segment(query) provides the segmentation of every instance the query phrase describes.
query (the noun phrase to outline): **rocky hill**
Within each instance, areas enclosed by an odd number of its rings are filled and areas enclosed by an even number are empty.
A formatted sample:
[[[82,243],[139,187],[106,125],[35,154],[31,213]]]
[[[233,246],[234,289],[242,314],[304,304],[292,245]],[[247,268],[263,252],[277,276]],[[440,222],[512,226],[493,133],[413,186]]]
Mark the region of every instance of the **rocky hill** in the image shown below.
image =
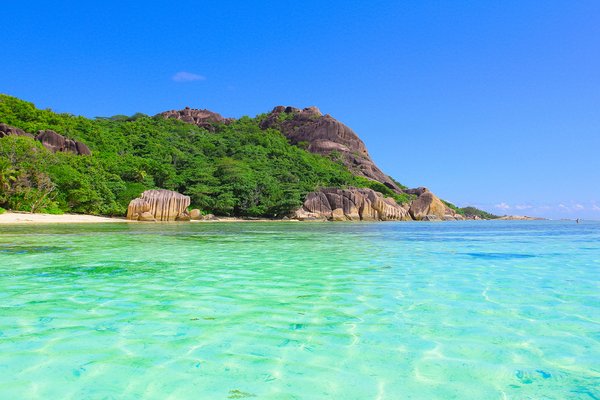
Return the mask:
[[[328,155],[335,151],[339,154],[344,165],[353,173],[379,182],[400,194],[402,190],[389,176],[382,172],[372,160],[364,143],[353,130],[328,114],[324,116],[317,107],[310,107],[302,109],[292,107],[276,106],[259,125],[263,128],[274,128],[280,131],[295,145],[305,145],[308,151],[319,154]]]
[[[213,131],[215,123],[223,123],[227,124],[232,122],[233,118],[223,118],[220,114],[204,109],[194,109],[187,107],[182,110],[172,110],[163,112],[157,115],[167,118],[176,119],[189,123],[194,124],[198,126]]]
[[[230,119],[208,110],[188,108],[168,111],[152,117],[139,113],[133,115],[91,119],[39,109],[32,104],[10,96],[0,94],[0,207],[16,210],[124,215],[131,200],[148,190],[163,189],[189,197],[190,205],[207,213],[229,216],[345,220],[436,220],[461,219],[464,211],[440,199],[426,188],[406,189],[378,168],[371,158],[364,143],[353,130],[329,115],[323,115],[315,106],[303,109],[279,106],[268,113],[252,118]]]
[[[354,174],[382,184],[395,193],[413,195],[417,198],[409,203],[398,218],[379,213],[381,219],[424,220],[463,219],[462,215],[447,205],[426,188],[404,189],[378,167],[371,158],[365,144],[353,130],[328,114],[324,115],[314,106],[301,109],[289,106],[276,106],[272,111],[261,118],[259,125],[262,129],[277,129],[294,145],[302,147],[315,154],[330,156],[334,153],[339,156],[339,160]],[[216,113],[206,110],[195,110],[187,107],[183,110],[163,112],[159,116],[179,119],[204,127],[208,124],[216,123],[230,123],[233,119],[227,119]],[[324,212],[314,211],[314,201],[308,198],[303,207],[295,213],[303,219],[305,214],[312,218],[333,218],[324,199],[333,197],[332,192],[319,192],[317,198],[323,200],[316,210],[325,210]],[[352,213],[348,214],[347,210],[342,208],[341,215],[350,220],[358,218]],[[355,191],[348,199],[359,199],[363,194]],[[360,209],[361,201],[351,206]]]

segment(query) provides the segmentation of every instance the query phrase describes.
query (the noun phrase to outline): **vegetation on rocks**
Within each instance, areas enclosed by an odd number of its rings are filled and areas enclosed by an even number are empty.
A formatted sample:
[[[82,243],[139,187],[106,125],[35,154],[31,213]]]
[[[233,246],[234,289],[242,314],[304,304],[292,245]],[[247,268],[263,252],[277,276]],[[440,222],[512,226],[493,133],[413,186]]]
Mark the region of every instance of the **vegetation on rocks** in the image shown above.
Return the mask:
[[[482,219],[494,219],[501,218],[497,215],[495,215],[477,208],[470,206],[462,208],[461,207],[461,212],[462,210],[464,216],[471,218],[478,217]]]
[[[463,207],[459,207],[447,201],[443,200],[441,201],[448,207],[453,210],[457,213],[467,218],[475,218],[477,217],[481,219],[495,219],[499,218],[499,216],[492,214],[472,206]]]

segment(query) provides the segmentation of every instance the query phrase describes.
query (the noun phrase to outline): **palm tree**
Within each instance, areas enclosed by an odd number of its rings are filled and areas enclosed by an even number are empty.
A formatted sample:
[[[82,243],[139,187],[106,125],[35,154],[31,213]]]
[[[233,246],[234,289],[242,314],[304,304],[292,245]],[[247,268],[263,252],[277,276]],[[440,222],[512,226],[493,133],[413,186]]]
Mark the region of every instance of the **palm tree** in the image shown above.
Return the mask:
[[[12,187],[13,183],[17,180],[18,172],[7,159],[0,159],[0,189],[3,194],[8,193]]]

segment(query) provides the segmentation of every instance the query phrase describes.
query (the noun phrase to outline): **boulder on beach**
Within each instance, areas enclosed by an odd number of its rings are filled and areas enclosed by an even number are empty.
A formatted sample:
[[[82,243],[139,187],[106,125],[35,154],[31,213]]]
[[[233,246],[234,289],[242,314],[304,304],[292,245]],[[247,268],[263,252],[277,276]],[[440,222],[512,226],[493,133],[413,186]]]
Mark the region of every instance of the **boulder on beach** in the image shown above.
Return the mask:
[[[346,189],[326,188],[308,194],[302,207],[294,212],[294,218],[300,220],[329,220],[336,221],[383,220],[411,220],[406,209],[399,205],[391,198],[386,198],[380,193],[368,188],[352,188]]]
[[[192,220],[202,220],[203,217],[200,210],[198,209],[191,209],[189,213],[191,221]]]
[[[410,205],[409,212],[411,216],[414,220],[430,221],[437,220],[451,220],[464,219],[461,215],[449,207],[440,199],[425,187],[420,187],[415,189],[409,189],[405,190],[406,193],[418,196],[417,199],[413,200]]]
[[[174,191],[161,189],[159,190],[148,190],[143,192],[140,198],[133,199],[128,206],[127,219],[148,221],[148,214],[152,216],[156,221],[190,221],[190,216],[187,212],[187,208],[190,204],[190,197],[186,196]]]

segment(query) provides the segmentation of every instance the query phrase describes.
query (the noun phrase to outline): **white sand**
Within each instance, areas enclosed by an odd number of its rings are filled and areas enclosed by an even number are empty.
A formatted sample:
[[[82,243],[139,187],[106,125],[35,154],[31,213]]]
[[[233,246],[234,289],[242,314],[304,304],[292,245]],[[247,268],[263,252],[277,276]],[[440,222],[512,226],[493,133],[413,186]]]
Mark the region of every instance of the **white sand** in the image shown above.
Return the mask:
[[[123,218],[114,218],[94,216],[90,215],[72,214],[55,215],[51,214],[38,214],[5,212],[7,213],[0,214],[0,224],[30,224],[53,223],[103,223],[126,222],[130,222]]]
[[[0,215],[0,225],[5,224],[40,224],[47,223],[51,224],[58,223],[116,223],[120,222],[133,223],[140,223],[140,222],[128,220],[124,218],[115,218],[78,214],[67,214],[59,215],[36,213],[35,214],[15,212],[7,212]],[[220,217],[215,220],[189,221],[193,223],[208,223],[231,222],[287,222],[283,220],[261,219],[254,219],[250,220],[231,217]],[[286,220],[290,222],[299,222],[294,220]],[[148,222],[141,222],[143,224],[151,224]]]

